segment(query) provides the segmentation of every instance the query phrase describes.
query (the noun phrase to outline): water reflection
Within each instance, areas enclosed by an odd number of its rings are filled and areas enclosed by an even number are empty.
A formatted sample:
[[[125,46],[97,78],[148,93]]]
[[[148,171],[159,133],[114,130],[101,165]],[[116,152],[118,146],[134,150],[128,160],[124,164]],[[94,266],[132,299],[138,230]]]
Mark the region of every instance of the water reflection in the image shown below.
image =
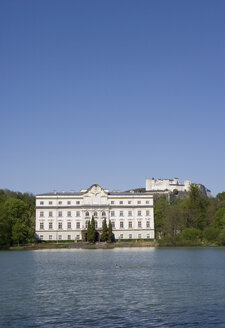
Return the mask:
[[[0,322],[0,327],[148,327],[204,327],[211,326],[224,327],[225,285],[223,277],[225,268],[225,248],[204,249],[198,248],[167,249],[140,248],[136,249],[88,250],[53,250],[21,252],[0,252],[1,268],[0,274],[1,282],[0,293],[1,297]],[[121,270],[115,267],[116,263],[122,266]]]

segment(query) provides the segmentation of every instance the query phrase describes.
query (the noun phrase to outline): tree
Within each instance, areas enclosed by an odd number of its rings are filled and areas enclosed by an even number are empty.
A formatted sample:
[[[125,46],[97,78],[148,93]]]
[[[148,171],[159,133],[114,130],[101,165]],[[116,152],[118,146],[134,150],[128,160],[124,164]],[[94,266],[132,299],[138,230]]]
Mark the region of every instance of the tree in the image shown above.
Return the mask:
[[[0,205],[0,249],[8,248],[10,246],[11,240],[11,229],[9,220],[7,219],[6,212],[4,206],[5,205]]]
[[[20,222],[19,220],[13,225],[12,230],[12,238],[13,242],[18,244],[18,247],[20,243],[26,243],[28,235],[28,228],[24,222]]]
[[[166,234],[167,235],[171,237],[173,241],[175,239],[177,235],[179,235],[182,230],[183,230],[185,226],[182,208],[177,204],[174,205],[171,205],[171,206],[167,208],[166,215],[167,218],[164,223],[164,230]]]
[[[6,199],[3,205],[4,209],[4,214],[7,219],[8,223],[7,222],[8,239],[11,245],[14,243],[26,243],[34,240],[35,231],[34,226],[35,226],[34,221],[34,208],[31,204],[27,203],[20,199],[15,198],[11,198],[11,191],[8,198],[6,195]],[[33,213],[33,219],[30,217]],[[14,196],[14,192],[12,195]],[[22,195],[24,194],[19,193]]]
[[[224,247],[225,243],[225,229],[223,229],[219,234],[218,239],[219,245],[223,245]]]
[[[187,228],[183,230],[181,236],[182,239],[187,240],[194,241],[198,240],[202,238],[202,231],[200,229],[192,228]]]
[[[155,228],[156,238],[160,238],[165,234],[164,227],[165,223],[167,218],[166,211],[169,205],[167,200],[166,200],[165,196],[162,196],[158,199],[154,199],[155,206],[154,207],[154,212]]]
[[[187,199],[184,202],[184,207],[187,227],[192,227],[203,230],[206,224],[206,211],[208,203],[208,201],[207,197],[204,197],[199,188],[197,185],[192,184],[190,188],[189,194]]]
[[[219,234],[219,229],[212,227],[208,227],[210,228],[206,228],[204,231],[204,237],[207,241],[214,242],[216,241]]]
[[[223,193],[218,193],[216,197],[219,201],[225,201],[225,192],[221,192]]]
[[[108,241],[112,242],[115,241],[115,237],[112,230],[112,225],[111,220],[109,220],[108,231]]]
[[[97,237],[97,232],[95,228],[95,221],[93,215],[91,221],[88,222],[87,237],[87,241],[94,242],[96,241]]]
[[[219,208],[216,212],[213,218],[212,225],[213,227],[218,229],[220,230],[225,229],[225,207],[221,207],[223,208]]]
[[[103,221],[103,226],[101,238],[101,241],[107,241],[108,239],[108,230],[107,226],[106,217]]]

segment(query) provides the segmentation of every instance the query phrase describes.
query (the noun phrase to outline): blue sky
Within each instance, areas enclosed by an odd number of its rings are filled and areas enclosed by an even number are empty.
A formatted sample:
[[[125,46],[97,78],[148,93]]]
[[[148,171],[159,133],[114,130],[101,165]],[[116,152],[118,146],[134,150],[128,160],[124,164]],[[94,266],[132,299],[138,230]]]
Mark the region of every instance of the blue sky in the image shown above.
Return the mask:
[[[1,157],[0,166],[0,188],[39,193],[54,190],[65,190],[86,188],[96,182],[105,188],[125,190],[136,187],[144,187],[146,178],[170,178],[177,177],[206,185],[214,195],[225,190],[225,1],[189,0],[184,1],[176,0],[135,0],[79,0],[57,0],[21,1],[1,0],[0,5],[0,114],[1,121],[0,136]]]

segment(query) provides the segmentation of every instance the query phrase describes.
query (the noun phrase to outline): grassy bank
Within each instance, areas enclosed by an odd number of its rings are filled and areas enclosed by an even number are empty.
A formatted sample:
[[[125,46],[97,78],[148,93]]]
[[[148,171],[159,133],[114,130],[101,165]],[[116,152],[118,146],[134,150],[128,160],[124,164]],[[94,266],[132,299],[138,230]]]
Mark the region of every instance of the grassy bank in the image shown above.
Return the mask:
[[[76,243],[72,242],[62,242],[58,243],[54,242],[42,242],[37,244],[33,244],[17,246],[13,246],[8,249],[11,250],[28,250],[61,249],[106,249],[130,247],[154,247],[159,246],[157,242],[152,240],[150,241],[142,241],[138,240],[136,241],[118,241],[114,243],[87,243],[80,242]]]

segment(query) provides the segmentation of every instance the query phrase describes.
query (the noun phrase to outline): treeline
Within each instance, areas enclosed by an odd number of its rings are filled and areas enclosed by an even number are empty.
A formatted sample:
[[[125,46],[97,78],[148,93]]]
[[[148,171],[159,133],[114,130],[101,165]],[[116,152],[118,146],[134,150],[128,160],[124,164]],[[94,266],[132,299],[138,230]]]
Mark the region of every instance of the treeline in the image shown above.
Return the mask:
[[[205,197],[196,185],[191,185],[190,192],[180,198],[176,192],[170,194],[169,201],[165,196],[155,197],[154,202],[155,236],[161,246],[213,245],[225,245],[225,192],[219,193],[216,197],[212,198]],[[9,190],[0,190],[0,248],[7,248],[11,246],[35,242],[35,196],[29,193],[14,192]],[[108,227],[104,220],[101,241],[114,241],[111,222]],[[94,219],[93,217],[88,226],[87,233],[87,240],[92,242],[98,240]]]
[[[14,192],[9,190],[0,190],[0,248],[4,249],[14,245],[27,244],[35,241],[35,196],[29,193]]]
[[[225,245],[225,192],[219,193],[215,198],[209,198],[203,195],[196,185],[191,185],[190,191],[183,199],[179,199],[177,193],[170,194],[169,200],[164,196],[155,199],[154,206],[155,228],[156,238],[161,246],[207,245]]]

